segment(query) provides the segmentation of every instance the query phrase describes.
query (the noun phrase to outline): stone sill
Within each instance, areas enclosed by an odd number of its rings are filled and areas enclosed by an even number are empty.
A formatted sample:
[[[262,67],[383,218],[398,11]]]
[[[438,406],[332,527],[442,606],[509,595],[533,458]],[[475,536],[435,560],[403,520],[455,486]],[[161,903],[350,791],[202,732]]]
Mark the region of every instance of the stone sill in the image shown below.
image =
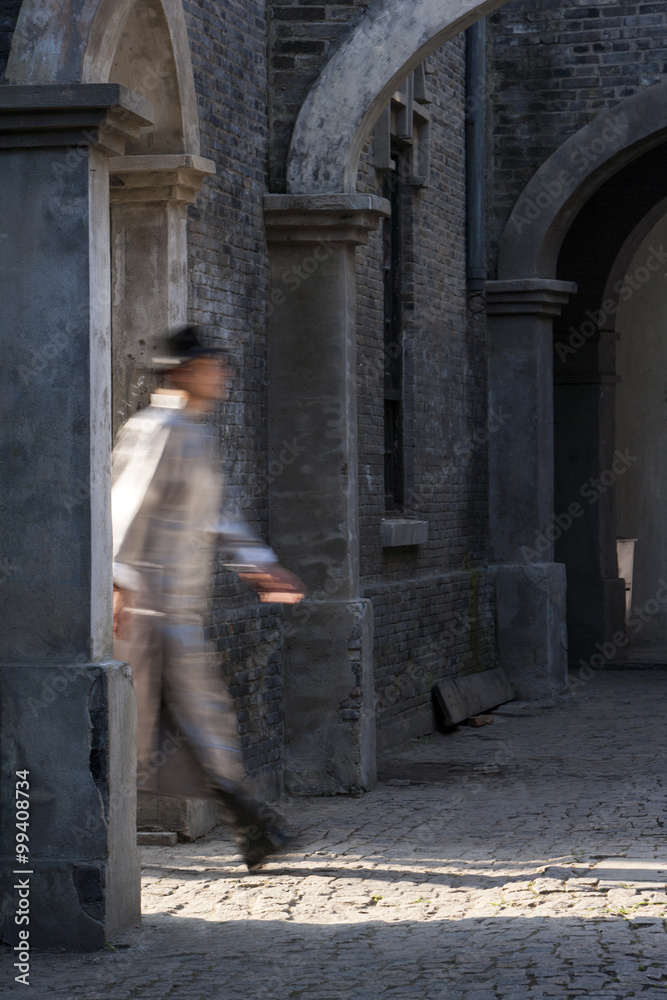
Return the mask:
[[[381,525],[382,548],[422,545],[426,543],[428,536],[428,521],[405,519],[385,519]]]

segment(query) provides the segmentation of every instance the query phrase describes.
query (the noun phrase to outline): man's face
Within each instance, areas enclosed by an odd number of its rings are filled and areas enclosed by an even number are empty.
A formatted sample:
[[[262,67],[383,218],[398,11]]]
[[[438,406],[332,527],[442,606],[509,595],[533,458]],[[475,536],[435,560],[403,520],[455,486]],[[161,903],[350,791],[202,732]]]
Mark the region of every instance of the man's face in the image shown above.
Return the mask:
[[[215,357],[202,357],[194,360],[176,371],[171,378],[174,384],[188,392],[190,396],[200,400],[213,402],[226,399],[229,380],[229,370],[224,362]]]

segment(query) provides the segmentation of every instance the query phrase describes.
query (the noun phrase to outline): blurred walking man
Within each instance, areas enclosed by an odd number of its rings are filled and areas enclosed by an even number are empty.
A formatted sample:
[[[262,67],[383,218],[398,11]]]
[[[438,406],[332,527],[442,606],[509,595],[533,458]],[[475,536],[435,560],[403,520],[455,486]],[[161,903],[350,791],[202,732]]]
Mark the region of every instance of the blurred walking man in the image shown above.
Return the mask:
[[[206,415],[226,394],[229,374],[221,352],[203,346],[195,329],[187,327],[172,336],[156,365],[166,372],[171,387],[156,391],[149,407],[133,416],[120,431],[113,456],[114,634],[129,642],[129,658],[133,671],[138,711],[138,789],[156,794],[219,800],[249,868],[258,867],[266,856],[282,850],[287,840],[270,808],[249,798],[243,789],[243,771],[236,716],[230,698],[217,674],[204,640],[202,617],[206,609],[216,548],[222,548],[226,562],[266,598],[294,603],[304,597],[299,579],[278,565],[275,554],[242,527],[221,519],[222,485]]]

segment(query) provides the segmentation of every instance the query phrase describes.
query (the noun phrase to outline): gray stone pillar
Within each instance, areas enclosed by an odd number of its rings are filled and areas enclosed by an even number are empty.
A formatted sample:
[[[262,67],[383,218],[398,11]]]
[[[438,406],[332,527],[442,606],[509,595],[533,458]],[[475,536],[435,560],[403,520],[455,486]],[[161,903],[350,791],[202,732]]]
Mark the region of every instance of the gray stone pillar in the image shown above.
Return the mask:
[[[113,660],[111,618],[109,208],[107,157],[122,153],[124,141],[150,122],[153,110],[146,101],[117,85],[0,87],[1,257],[3,362],[0,373],[6,415],[0,426],[4,474],[2,506],[4,572],[0,589],[0,702],[2,706],[0,873],[0,937],[14,946],[21,928],[29,930],[31,947],[99,948],[123,926],[140,918],[139,869],[135,829],[135,700],[128,666]],[[29,771],[29,864],[16,861],[15,772]],[[16,925],[17,879],[29,882],[30,925]]]
[[[214,163],[201,157],[183,154],[112,157],[109,162],[110,182],[112,269],[111,275],[113,436],[129,416],[148,403],[158,381],[151,360],[167,330],[187,323],[188,291],[187,208],[195,199],[205,178],[216,172]]]
[[[489,441],[490,502],[490,547],[496,575],[497,637],[500,661],[518,698],[545,698],[565,689],[567,678],[566,585],[564,565],[553,563],[553,540],[560,528],[554,524],[553,493],[554,474],[552,321],[577,286],[566,281],[534,279],[487,282],[490,411],[501,418]]]
[[[285,613],[285,646],[286,787],[295,794],[326,794],[373,787],[376,774],[371,602],[359,598],[358,492],[357,488],[355,246],[363,243],[389,207],[384,200],[368,196],[310,196],[268,195],[265,200],[265,217],[271,260],[269,422],[270,538],[282,561],[299,572],[307,586],[307,601]]]

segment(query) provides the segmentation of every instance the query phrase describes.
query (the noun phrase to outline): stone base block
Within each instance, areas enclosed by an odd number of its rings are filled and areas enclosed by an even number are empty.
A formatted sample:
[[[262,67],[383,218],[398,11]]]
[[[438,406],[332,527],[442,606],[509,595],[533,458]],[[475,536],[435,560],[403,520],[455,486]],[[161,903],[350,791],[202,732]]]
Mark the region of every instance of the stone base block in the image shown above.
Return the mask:
[[[431,733],[437,729],[438,720],[433,702],[424,706],[391,718],[382,728],[378,727],[376,737],[378,755],[397,747],[413,738]]]
[[[138,831],[137,836],[137,844],[140,846],[175,846],[178,842],[178,836],[175,831]]]
[[[20,928],[29,929],[30,948],[98,949],[124,927],[140,921],[140,861],[136,841],[136,708],[132,680],[128,665],[115,662],[50,665],[23,663],[0,667],[1,746],[0,831],[0,940],[15,946]],[[17,820],[27,816],[29,864],[16,861]],[[28,786],[25,798],[16,799],[17,773],[27,771]],[[16,924],[16,913],[29,907],[29,924]],[[29,805],[17,814],[18,803]],[[16,887],[24,879],[23,892]]]
[[[570,579],[568,581],[567,616],[569,656],[570,663],[577,663],[581,660],[587,661],[599,651],[598,646],[613,641],[613,637],[619,633],[626,634],[625,609],[625,580],[616,578],[608,579]],[[618,646],[619,651],[624,647]]]
[[[428,539],[428,522],[421,520],[397,519],[385,519],[381,525],[381,536],[383,548],[421,545],[426,543]]]
[[[105,921],[105,901],[111,888],[108,864],[83,860],[61,861],[39,858],[32,862],[31,874],[11,874],[10,862],[3,858],[3,866],[7,869],[0,877],[0,888],[3,902],[2,919],[2,941],[14,947],[19,942],[19,930],[29,930],[30,951],[57,947],[75,951],[92,951],[100,949],[119,931],[125,929],[131,922],[140,923],[139,884],[141,872],[137,872],[137,900],[131,920],[126,920],[118,927]],[[15,924],[16,919],[21,919],[19,896],[20,888],[25,882],[30,894],[24,898],[29,904],[29,924]]]
[[[193,841],[205,835],[221,822],[220,809],[215,801],[202,799],[189,799],[167,796],[159,796],[139,791],[137,797],[137,824],[139,829],[152,827],[169,831],[175,831],[180,841]]]
[[[496,585],[496,621],[499,664],[504,670],[516,697],[521,700],[539,700],[552,697],[567,690],[566,576],[563,564],[546,563],[542,564],[503,564],[492,567]]]
[[[222,822],[221,810],[215,800],[189,799],[177,797],[161,796],[139,791],[137,797],[137,824],[139,829],[156,828],[162,830],[175,831],[178,835],[179,840],[189,842],[204,836]],[[275,801],[283,795],[282,773],[271,770],[265,770],[253,776],[247,784],[248,793],[255,798],[266,801]]]
[[[347,601],[305,601],[284,611],[285,784],[288,793],[301,795],[346,793],[373,788],[376,781],[376,754],[373,667],[373,631],[371,600],[359,599]]]

